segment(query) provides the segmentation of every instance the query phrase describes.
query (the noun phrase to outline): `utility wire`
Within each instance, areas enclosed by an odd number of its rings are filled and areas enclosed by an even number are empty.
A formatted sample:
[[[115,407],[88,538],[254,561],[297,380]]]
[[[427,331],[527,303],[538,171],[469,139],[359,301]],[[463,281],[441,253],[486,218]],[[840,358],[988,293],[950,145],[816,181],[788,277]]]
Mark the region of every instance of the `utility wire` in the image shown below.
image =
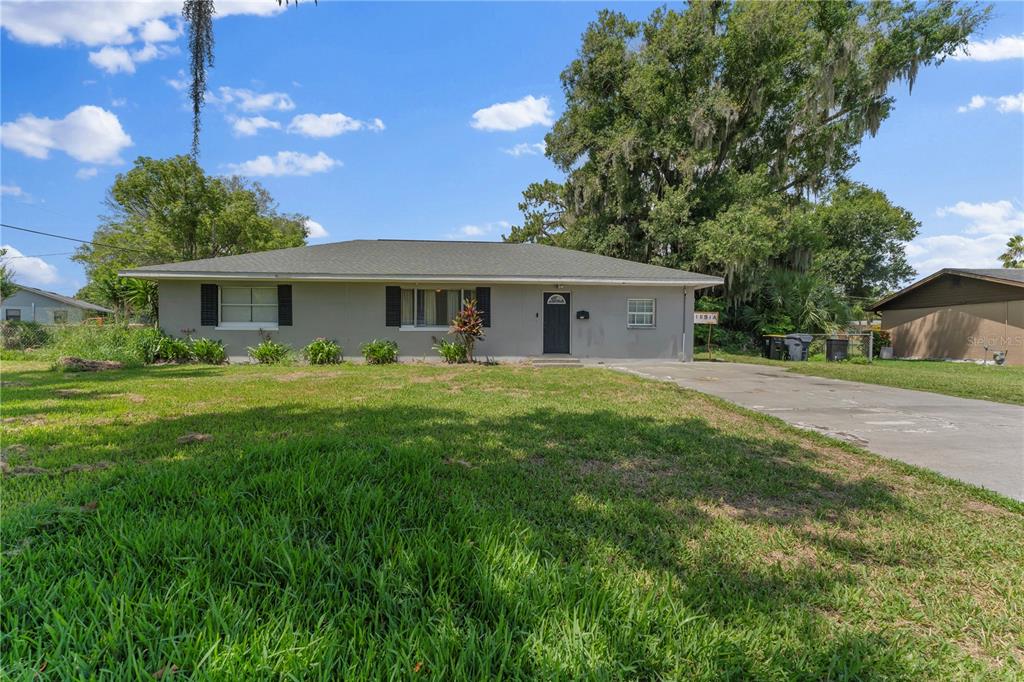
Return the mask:
[[[8,224],[0,223],[0,227],[61,239],[102,247],[134,252],[152,255],[149,251],[130,247],[118,246],[106,243],[89,241],[67,236],[12,225]]]

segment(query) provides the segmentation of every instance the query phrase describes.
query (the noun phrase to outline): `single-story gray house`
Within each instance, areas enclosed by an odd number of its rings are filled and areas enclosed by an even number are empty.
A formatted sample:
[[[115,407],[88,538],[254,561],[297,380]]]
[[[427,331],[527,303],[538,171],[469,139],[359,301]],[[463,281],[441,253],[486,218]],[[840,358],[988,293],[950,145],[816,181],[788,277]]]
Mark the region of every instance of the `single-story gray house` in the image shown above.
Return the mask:
[[[478,346],[477,355],[498,358],[531,357],[549,354],[583,357],[692,359],[694,292],[723,283],[721,278],[544,245],[480,242],[393,240],[357,240],[150,266],[123,271],[120,275],[155,280],[159,283],[159,322],[166,333],[221,338],[231,356],[241,356],[265,334],[299,349],[318,336],[337,340],[348,355],[357,355],[360,344],[379,337],[398,341],[402,357],[434,357],[433,337],[442,337],[464,298],[477,299],[485,324],[486,337]]]
[[[106,308],[74,298],[43,290],[17,284],[18,289],[14,294],[0,301],[0,319],[14,321],[36,322],[43,324],[79,323],[84,319],[114,312]]]

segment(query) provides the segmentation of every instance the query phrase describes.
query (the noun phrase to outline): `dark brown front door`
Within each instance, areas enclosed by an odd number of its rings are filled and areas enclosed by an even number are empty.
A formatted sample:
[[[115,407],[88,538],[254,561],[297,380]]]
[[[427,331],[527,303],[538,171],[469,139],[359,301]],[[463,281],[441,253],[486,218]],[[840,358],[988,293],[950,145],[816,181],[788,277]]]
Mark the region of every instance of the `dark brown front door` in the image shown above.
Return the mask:
[[[543,352],[547,354],[568,354],[570,350],[569,342],[570,336],[570,294],[559,292],[544,292]]]

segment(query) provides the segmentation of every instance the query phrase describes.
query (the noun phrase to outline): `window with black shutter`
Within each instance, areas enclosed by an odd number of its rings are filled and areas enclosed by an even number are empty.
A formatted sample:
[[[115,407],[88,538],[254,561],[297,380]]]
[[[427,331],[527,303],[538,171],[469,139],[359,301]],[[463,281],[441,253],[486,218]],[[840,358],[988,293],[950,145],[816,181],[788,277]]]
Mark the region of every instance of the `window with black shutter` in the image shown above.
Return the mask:
[[[200,322],[201,326],[217,326],[219,321],[218,314],[218,284],[201,284],[201,301]]]
[[[478,309],[483,322],[484,327],[491,327],[491,291],[490,287],[477,287],[476,294]]]
[[[401,327],[402,300],[401,287],[397,286],[386,286],[385,315],[385,324],[389,327]]]
[[[292,302],[292,285],[278,285],[277,289],[278,301],[278,326],[292,326],[292,313],[293,309]]]

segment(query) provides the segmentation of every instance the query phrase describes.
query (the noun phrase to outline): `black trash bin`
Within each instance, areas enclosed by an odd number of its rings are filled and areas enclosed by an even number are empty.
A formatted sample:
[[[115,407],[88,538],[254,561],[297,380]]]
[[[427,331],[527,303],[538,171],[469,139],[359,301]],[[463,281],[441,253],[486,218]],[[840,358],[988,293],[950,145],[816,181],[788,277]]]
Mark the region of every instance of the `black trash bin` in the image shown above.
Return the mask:
[[[826,360],[830,362],[840,361],[848,359],[849,355],[849,339],[830,338],[826,340]]]
[[[786,359],[786,349],[784,337],[776,335],[769,335],[764,337],[763,355],[767,358],[777,360],[782,360]]]
[[[814,337],[809,334],[787,334],[784,339],[785,344],[788,352],[788,359],[798,361],[806,361],[810,344]]]

